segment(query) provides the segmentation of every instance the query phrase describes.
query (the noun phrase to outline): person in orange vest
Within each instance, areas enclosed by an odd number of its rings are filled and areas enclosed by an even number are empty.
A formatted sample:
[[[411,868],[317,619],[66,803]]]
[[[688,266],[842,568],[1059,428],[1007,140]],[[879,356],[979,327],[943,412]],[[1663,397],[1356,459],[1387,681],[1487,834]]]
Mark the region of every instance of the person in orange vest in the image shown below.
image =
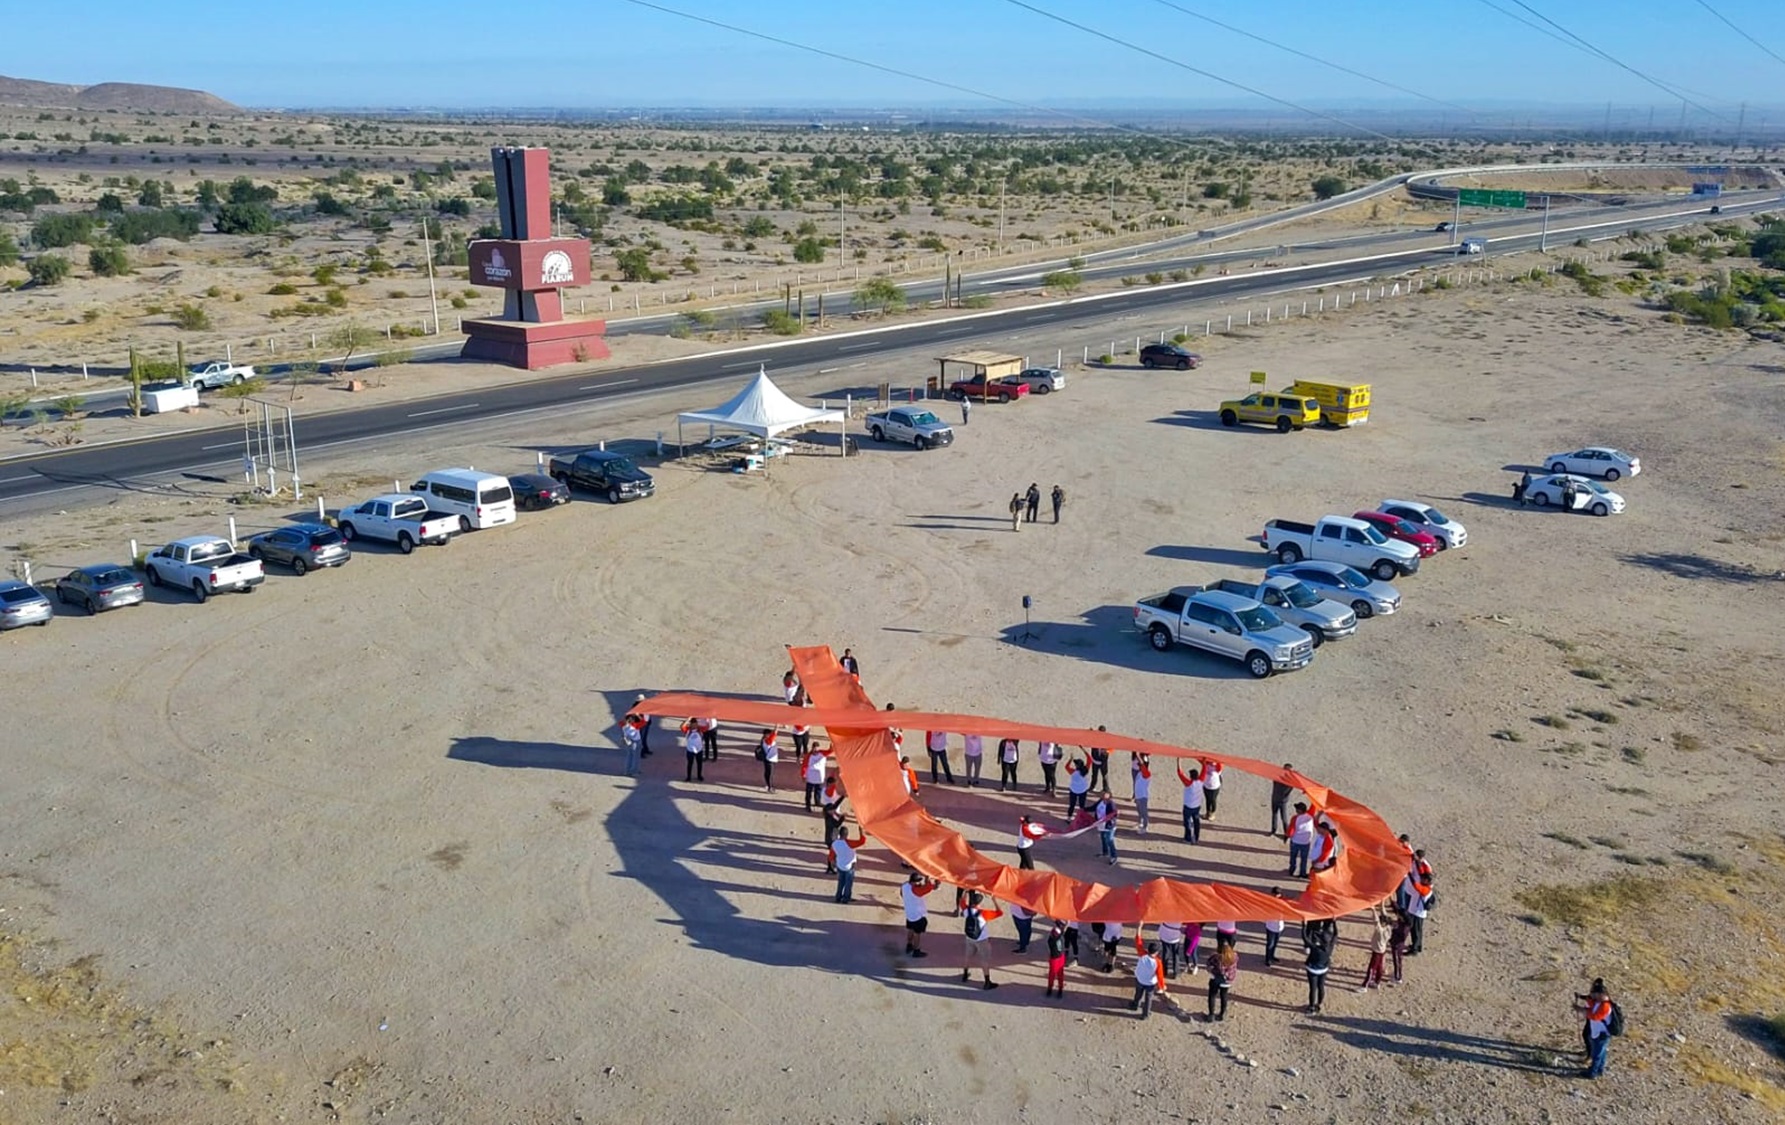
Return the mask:
[[[857,836],[850,838],[844,828],[831,843],[832,858],[838,878],[835,902],[845,904],[852,902],[853,886],[858,857],[857,852],[866,842],[865,833],[858,831]]]
[[[1423,951],[1423,929],[1434,888],[1426,876],[1415,870],[1406,875],[1396,895],[1396,905],[1408,922],[1411,940],[1406,955],[1416,955]]]
[[[1594,1079],[1601,1077],[1605,1071],[1608,1059],[1609,1039],[1620,1030],[1615,1004],[1611,999],[1602,979],[1596,979],[1588,994],[1578,998],[1578,1007],[1586,1015],[1582,1034],[1587,1046],[1589,1061],[1584,1077]]]
[[[1139,1009],[1141,1020],[1148,1019],[1155,991],[1163,995],[1166,991],[1157,944],[1144,942],[1137,926],[1135,945],[1139,955],[1135,965],[1135,993],[1128,1005],[1129,1010]]]
[[[1317,874],[1331,869],[1336,863],[1338,855],[1338,844],[1335,827],[1329,822],[1323,821],[1319,826],[1312,857],[1311,873]]]
[[[1031,852],[1035,841],[1048,835],[1049,831],[1045,826],[1034,823],[1029,816],[1023,815],[1020,821],[1017,847],[1019,854],[1019,870],[1034,870]]]
[[[901,756],[898,761],[904,777],[905,787],[909,795],[915,798],[921,790],[916,772],[910,767],[908,757]]]
[[[989,922],[1003,915],[1003,911],[982,907],[983,898],[979,891],[970,893],[963,917],[964,951],[962,982],[969,982],[972,968],[976,963],[983,975],[983,988],[989,990],[998,986],[990,977]]]

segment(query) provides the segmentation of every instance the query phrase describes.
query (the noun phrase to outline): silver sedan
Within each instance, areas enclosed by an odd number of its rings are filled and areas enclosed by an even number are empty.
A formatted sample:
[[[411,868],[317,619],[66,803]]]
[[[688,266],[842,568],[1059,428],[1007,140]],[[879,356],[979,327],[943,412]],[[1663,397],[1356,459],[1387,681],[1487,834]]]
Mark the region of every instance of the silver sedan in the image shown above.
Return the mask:
[[[29,625],[47,626],[54,615],[54,609],[49,599],[33,586],[17,580],[0,580],[0,630],[8,630]]]
[[[1044,395],[1055,391],[1064,390],[1066,386],[1066,374],[1057,368],[1043,367],[1033,367],[1019,372],[1015,378],[1029,386],[1031,393]]]
[[[1607,481],[1615,481],[1623,477],[1634,477],[1641,472],[1640,458],[1618,449],[1607,447],[1588,447],[1571,452],[1551,454],[1543,462],[1552,474],[1575,474],[1601,477]]]
[[[1303,560],[1296,563],[1271,566],[1264,572],[1269,576],[1288,576],[1302,581],[1322,598],[1351,607],[1359,619],[1394,613],[1400,607],[1402,596],[1396,587],[1389,583],[1375,579],[1345,564],[1325,561]]]

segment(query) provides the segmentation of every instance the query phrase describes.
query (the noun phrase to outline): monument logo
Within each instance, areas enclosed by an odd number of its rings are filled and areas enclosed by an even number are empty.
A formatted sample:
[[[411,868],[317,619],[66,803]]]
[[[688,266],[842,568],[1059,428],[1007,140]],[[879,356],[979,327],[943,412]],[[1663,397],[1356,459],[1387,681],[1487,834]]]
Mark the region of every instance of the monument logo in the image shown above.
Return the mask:
[[[483,271],[486,279],[494,281],[507,281],[512,275],[512,271],[508,266],[499,247],[491,250],[489,258],[485,264]]]
[[[543,284],[570,284],[574,282],[574,269],[571,258],[565,251],[553,250],[544,255],[541,262],[541,280]]]

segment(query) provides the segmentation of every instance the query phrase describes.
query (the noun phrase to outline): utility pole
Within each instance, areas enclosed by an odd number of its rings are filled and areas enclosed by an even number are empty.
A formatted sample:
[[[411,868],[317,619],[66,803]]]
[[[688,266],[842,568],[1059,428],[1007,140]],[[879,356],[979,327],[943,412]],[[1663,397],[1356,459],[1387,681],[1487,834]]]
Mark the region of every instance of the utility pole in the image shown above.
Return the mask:
[[[1741,105],[1735,135],[1735,139],[1732,149],[1732,158],[1736,151],[1740,148],[1746,113],[1747,103],[1744,101]]]
[[[1453,201],[1453,218],[1450,231],[1450,245],[1456,245],[1460,226],[1460,189]]]
[[[1609,144],[1609,140],[1612,106],[1612,104],[1609,100],[1606,107],[1602,141]]]
[[[1006,184],[1001,181],[1000,188],[1000,196],[998,240],[1000,250],[1004,248],[1005,234],[1005,218]]]
[[[430,303],[435,335],[440,333],[435,277],[432,265],[431,241],[428,216],[424,215],[421,222],[424,239],[424,253],[430,290]]]
[[[1547,252],[1547,237],[1550,213],[1550,197],[1547,193],[1544,197],[1543,224],[1540,239],[1540,252]]]

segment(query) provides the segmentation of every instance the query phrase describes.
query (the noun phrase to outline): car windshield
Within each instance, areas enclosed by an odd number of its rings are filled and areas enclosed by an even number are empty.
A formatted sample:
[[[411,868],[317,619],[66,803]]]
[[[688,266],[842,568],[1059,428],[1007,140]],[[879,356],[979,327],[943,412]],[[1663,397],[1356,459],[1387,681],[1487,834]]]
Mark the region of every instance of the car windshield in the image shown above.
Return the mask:
[[[1281,621],[1273,612],[1261,606],[1254,607],[1237,611],[1236,615],[1244,629],[1250,632],[1259,632],[1280,626]]]
[[[1297,608],[1309,608],[1318,604],[1322,599],[1303,583],[1298,582],[1283,589],[1283,594],[1290,604]]]
[[[1408,520],[1397,520],[1394,525],[1397,532],[1403,535],[1413,535],[1421,533],[1419,528]]]
[[[932,412],[926,411],[922,411],[910,415],[911,424],[919,426],[938,424],[938,419]]]
[[[116,568],[102,572],[92,578],[96,585],[109,585],[133,583],[135,579],[132,573],[122,568]]]
[[[1599,494],[1607,494],[1608,490],[1602,485],[1596,482],[1590,481],[1578,481],[1576,487],[1583,487],[1587,490]]]
[[[607,462],[605,470],[611,474],[634,473],[638,471],[634,463],[624,457],[617,457]]]
[[[1442,512],[1435,508],[1427,508],[1425,511],[1425,518],[1430,522],[1436,525],[1447,525],[1451,522]]]
[[[1335,577],[1339,584],[1348,588],[1361,589],[1366,588],[1369,584],[1369,579],[1356,569],[1344,566],[1335,572]]]
[[[1387,542],[1386,536],[1372,523],[1365,521],[1362,528],[1365,535],[1369,538],[1371,542],[1379,545]]]

